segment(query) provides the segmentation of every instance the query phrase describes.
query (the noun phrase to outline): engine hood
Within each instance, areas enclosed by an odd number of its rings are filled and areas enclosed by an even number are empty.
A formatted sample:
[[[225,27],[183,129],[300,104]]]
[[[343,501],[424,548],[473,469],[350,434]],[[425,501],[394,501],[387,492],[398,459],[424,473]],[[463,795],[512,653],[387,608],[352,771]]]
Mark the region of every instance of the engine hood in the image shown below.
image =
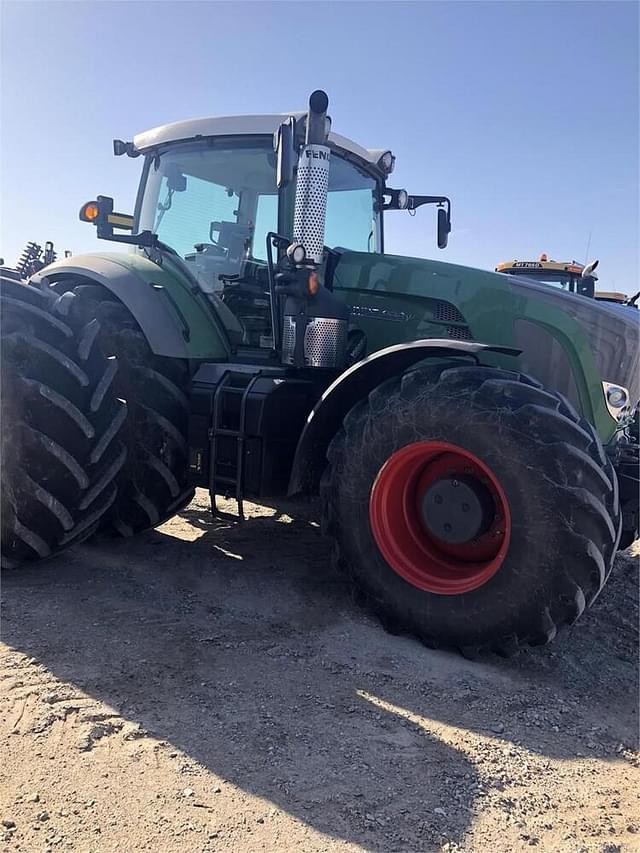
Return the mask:
[[[333,276],[334,289],[351,307],[353,324],[364,331],[369,352],[401,342],[425,338],[455,338],[520,349],[516,368],[535,377],[544,385],[563,393],[597,429],[603,443],[610,441],[618,428],[606,405],[602,381],[627,387],[634,405],[640,397],[638,317],[631,310],[562,291],[520,276],[514,276],[428,259],[346,251],[341,253]],[[500,364],[513,370],[514,364]]]
[[[633,405],[640,401],[640,310],[604,302],[553,288],[521,276],[505,276],[508,280],[508,286],[517,294],[524,289],[527,294],[552,307],[561,310],[579,324],[589,339],[601,379],[628,387]]]

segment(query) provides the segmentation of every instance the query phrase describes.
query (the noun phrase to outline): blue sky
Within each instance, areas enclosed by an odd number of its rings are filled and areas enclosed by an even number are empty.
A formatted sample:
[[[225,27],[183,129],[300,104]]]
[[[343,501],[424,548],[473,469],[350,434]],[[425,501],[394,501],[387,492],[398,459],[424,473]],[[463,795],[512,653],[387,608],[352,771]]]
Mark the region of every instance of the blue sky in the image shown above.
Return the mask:
[[[199,115],[304,110],[310,90],[323,87],[329,94],[334,129],[368,147],[391,147],[398,159],[393,183],[417,193],[446,194],[452,198],[454,228],[447,251],[435,246],[435,213],[426,207],[413,218],[397,212],[387,218],[387,250],[489,268],[505,258],[536,258],[541,250],[558,259],[583,259],[591,233],[589,256],[601,258],[600,279],[630,293],[638,288],[638,5],[633,2],[317,2],[88,2],[37,2],[5,0],[2,4],[1,78],[2,84],[0,253],[12,263],[26,241],[53,239],[57,248],[78,252],[106,248],[76,216],[81,203],[99,193],[113,195],[118,210],[132,211],[141,161],[112,157],[111,141],[160,124]]]

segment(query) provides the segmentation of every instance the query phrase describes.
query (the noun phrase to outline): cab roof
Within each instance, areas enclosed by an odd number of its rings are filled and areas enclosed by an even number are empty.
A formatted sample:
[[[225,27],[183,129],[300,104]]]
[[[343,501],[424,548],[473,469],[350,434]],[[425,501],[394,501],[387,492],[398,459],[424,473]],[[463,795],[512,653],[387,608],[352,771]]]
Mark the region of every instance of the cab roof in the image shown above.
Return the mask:
[[[528,261],[510,260],[498,264],[495,269],[496,272],[523,272],[532,273],[545,271],[554,272],[565,272],[577,274],[581,274],[584,266],[578,262],[572,261],[562,262],[541,260],[533,261]]]
[[[273,135],[283,121],[292,116],[297,120],[305,117],[305,112],[292,113],[226,116],[217,116],[184,120],[160,126],[138,134],[134,138],[133,142],[136,149],[142,153],[160,145],[196,139],[201,137],[251,135]],[[379,169],[378,160],[387,149],[366,149],[349,139],[331,132],[329,136],[329,143],[332,148],[353,155],[368,164]]]

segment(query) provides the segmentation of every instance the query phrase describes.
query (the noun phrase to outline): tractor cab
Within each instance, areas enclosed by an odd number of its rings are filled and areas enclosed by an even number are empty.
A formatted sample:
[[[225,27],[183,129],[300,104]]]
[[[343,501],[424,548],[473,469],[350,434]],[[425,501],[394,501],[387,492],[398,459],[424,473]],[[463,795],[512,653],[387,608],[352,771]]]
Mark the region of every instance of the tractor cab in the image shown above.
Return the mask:
[[[592,298],[597,297],[595,289],[597,260],[585,266],[574,260],[563,262],[548,259],[547,255],[542,253],[537,261],[526,261],[514,260],[502,262],[496,266],[495,271],[516,276],[525,276],[538,282],[569,292]]]
[[[637,309],[638,294],[632,297],[620,291],[595,289],[598,276],[594,273],[599,263],[597,259],[585,266],[574,260],[566,262],[549,261],[547,255],[542,253],[537,261],[522,261],[516,260],[501,262],[496,267],[494,271],[514,276],[525,276],[540,283],[572,293],[596,299],[596,301]]]
[[[293,238],[302,243],[300,226],[296,232],[295,211],[303,164],[299,163],[307,134],[307,114],[306,113],[203,118],[166,125],[137,135],[132,143],[114,142],[114,152],[145,158],[131,230],[136,234],[151,234],[162,246],[169,247],[190,270],[202,291],[218,306],[222,302],[236,319],[228,324],[236,345],[274,353],[278,345],[280,321],[272,271]],[[383,252],[383,211],[407,209],[412,212],[423,204],[438,204],[438,244],[444,249],[450,229],[450,200],[437,196],[415,196],[386,186],[396,161],[391,151],[367,149],[329,131],[330,119],[325,115],[316,137],[323,142],[321,149],[310,150],[314,174],[326,163],[327,196],[310,191],[299,209],[304,211],[307,244],[311,230],[317,231],[315,256],[306,258],[321,267],[320,281],[331,289],[330,274],[341,251],[379,254]]]
[[[269,235],[292,236],[296,186],[292,180],[278,187],[278,155],[274,147],[274,136],[284,117],[276,115],[260,115],[240,118],[210,118],[168,126],[136,136],[134,145],[145,157],[134,222],[135,232],[151,231],[164,244],[170,246],[187,265],[203,291],[224,303],[236,319],[240,331],[239,346],[273,351],[274,341],[269,269],[273,249]],[[384,202],[385,180],[394,163],[381,152],[364,150],[347,140],[331,137],[332,158],[326,206],[325,244],[363,252],[382,251],[381,213]]]
[[[196,120],[188,130],[170,125],[153,134],[153,145],[149,147],[148,133],[135,138],[136,149],[147,155],[139,194],[136,221],[137,231],[150,230],[191,265],[203,288],[208,292],[222,292],[227,282],[244,274],[256,275],[255,265],[266,270],[268,233],[290,234],[293,227],[293,184],[277,188],[277,158],[273,144],[273,137],[282,116],[253,116],[250,125],[222,118]],[[339,244],[356,251],[380,252],[382,240],[380,213],[386,173],[379,161],[379,152],[369,152],[343,140],[333,159],[329,186],[325,240],[331,246]],[[179,140],[185,132],[192,138],[186,141]]]

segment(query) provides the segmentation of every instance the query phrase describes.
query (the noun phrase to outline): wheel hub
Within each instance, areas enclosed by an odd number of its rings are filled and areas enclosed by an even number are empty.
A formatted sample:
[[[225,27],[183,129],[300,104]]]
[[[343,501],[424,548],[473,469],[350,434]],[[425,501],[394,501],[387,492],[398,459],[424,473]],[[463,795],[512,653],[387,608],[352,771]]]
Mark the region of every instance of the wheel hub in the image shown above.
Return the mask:
[[[445,543],[461,545],[477,539],[491,527],[495,512],[495,506],[490,490],[477,479],[464,474],[459,477],[452,476],[435,481],[424,494],[421,501],[421,511],[423,523],[428,531],[437,539]]]
[[[406,446],[393,453],[380,470],[372,487],[369,504],[370,527],[376,544],[390,568],[413,586],[435,594],[454,595],[469,592],[487,583],[501,567],[508,551],[511,533],[510,507],[504,489],[493,471],[472,452],[450,443],[437,441],[420,441]]]

